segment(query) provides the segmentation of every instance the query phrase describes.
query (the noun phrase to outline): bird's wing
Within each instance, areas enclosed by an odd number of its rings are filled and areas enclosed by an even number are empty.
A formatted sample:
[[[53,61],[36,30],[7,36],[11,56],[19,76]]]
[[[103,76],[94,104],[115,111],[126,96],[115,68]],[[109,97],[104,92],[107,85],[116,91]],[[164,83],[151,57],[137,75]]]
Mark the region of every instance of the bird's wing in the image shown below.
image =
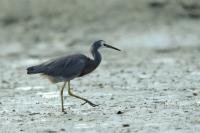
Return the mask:
[[[87,61],[87,57],[80,55],[73,55],[71,56],[63,57],[50,62],[47,65],[46,63],[46,68],[47,68],[43,73],[47,75],[53,76],[57,77],[55,76],[61,76],[66,78],[70,78],[78,76],[82,73],[83,70],[86,65]]]

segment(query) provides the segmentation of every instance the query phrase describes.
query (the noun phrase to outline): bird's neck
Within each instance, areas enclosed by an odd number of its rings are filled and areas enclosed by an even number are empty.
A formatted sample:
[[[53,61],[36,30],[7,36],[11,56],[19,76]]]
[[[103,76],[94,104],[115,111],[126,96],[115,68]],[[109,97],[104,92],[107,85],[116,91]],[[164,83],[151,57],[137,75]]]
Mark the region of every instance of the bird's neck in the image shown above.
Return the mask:
[[[91,52],[94,59],[93,60],[96,66],[98,66],[100,63],[102,58],[100,53],[99,53],[98,49],[92,49]]]

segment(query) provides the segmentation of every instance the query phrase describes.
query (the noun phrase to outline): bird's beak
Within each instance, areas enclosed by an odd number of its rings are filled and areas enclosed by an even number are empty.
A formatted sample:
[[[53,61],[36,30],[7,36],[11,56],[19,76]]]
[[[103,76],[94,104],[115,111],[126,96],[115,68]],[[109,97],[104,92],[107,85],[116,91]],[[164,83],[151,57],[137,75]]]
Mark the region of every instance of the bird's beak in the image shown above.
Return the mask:
[[[104,44],[105,47],[114,49],[120,51],[122,50],[119,49],[114,47],[107,44]]]

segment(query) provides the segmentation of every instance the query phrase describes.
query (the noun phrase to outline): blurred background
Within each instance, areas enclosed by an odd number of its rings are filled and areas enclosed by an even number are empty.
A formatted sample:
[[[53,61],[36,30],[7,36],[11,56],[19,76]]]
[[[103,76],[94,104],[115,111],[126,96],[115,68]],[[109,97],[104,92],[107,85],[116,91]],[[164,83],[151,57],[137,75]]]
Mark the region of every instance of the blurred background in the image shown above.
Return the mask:
[[[48,54],[54,53],[57,51],[64,52],[66,48],[83,45],[89,45],[95,40],[102,39],[112,44],[119,46],[124,49],[139,47],[151,47],[160,49],[167,48],[176,48],[180,46],[195,46],[199,44],[200,36],[199,20],[200,20],[200,0],[127,0],[123,1],[119,0],[87,0],[85,1],[71,0],[0,0],[0,44],[1,50],[0,55],[23,53],[28,53],[33,56],[44,53],[48,46]]]
[[[200,82],[200,0],[0,0],[0,120],[1,132],[31,132],[35,131],[45,133],[54,133],[64,131],[83,133],[83,132],[102,133],[108,132],[123,133],[135,132],[148,133],[163,132],[184,133],[188,132],[199,133],[200,129],[200,89],[199,91]],[[109,44],[123,50],[118,52],[107,49],[101,50],[103,58],[102,62],[99,68],[89,75],[82,78],[78,78],[72,82],[74,93],[87,98],[100,105],[96,108],[92,108],[87,105],[81,106],[79,100],[69,97],[65,91],[65,106],[68,114],[62,114],[60,111],[60,102],[59,91],[56,86],[49,83],[48,80],[42,78],[38,75],[26,75],[26,69],[28,66],[35,65],[48,59],[76,52],[82,52],[89,56],[89,50],[91,43],[100,39],[104,40]]]

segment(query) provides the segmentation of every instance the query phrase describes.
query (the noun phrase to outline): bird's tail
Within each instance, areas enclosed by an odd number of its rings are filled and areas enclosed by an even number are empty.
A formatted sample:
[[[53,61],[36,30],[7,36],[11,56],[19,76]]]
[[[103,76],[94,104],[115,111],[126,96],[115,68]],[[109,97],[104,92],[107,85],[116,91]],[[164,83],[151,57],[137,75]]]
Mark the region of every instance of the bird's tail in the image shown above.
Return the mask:
[[[42,73],[43,71],[43,67],[42,67],[38,65],[39,66],[35,66],[29,67],[27,69],[27,74],[33,74]]]

